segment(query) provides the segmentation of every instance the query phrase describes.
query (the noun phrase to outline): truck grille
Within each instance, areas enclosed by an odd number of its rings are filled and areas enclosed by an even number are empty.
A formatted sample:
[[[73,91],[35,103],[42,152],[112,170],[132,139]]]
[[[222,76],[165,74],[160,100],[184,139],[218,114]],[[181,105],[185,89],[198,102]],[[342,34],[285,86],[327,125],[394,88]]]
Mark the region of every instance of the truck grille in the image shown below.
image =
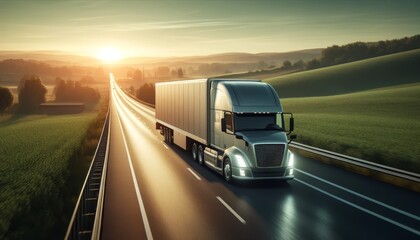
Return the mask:
[[[260,145],[255,145],[255,149],[257,164],[260,167],[278,167],[282,165],[282,162],[284,153],[285,145],[283,144],[262,144]]]

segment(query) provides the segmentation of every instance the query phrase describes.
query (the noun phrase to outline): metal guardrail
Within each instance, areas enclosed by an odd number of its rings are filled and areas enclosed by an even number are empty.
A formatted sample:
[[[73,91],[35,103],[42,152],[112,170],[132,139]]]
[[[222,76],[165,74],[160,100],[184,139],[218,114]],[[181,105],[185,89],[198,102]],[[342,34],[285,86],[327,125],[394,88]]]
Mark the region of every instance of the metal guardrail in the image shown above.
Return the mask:
[[[293,142],[288,146],[292,147],[319,155],[339,161],[354,165],[386,174],[396,177],[408,180],[415,182],[420,183],[420,174],[415,173],[387,166],[357,158],[341,154],[326,150],[299,143]]]
[[[66,234],[65,239],[99,239],[101,227],[103,202],[108,158],[109,140],[110,136],[109,132],[110,120],[110,113],[108,111],[97,148],[81,191],[74,211]]]

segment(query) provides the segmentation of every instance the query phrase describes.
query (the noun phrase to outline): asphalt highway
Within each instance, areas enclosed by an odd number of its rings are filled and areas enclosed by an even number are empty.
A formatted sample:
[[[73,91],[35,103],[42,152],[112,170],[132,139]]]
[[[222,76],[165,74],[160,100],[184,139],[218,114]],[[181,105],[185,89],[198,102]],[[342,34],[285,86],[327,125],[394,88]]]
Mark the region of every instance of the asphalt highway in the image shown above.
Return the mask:
[[[295,154],[295,179],[286,183],[261,181],[231,185],[225,182],[222,176],[193,161],[189,153],[174,145],[168,146],[163,142],[163,138],[155,128],[154,109],[141,104],[124,94],[111,75],[111,99],[110,146],[101,235],[102,239],[332,239],[420,239],[420,194],[406,190],[312,160]]]

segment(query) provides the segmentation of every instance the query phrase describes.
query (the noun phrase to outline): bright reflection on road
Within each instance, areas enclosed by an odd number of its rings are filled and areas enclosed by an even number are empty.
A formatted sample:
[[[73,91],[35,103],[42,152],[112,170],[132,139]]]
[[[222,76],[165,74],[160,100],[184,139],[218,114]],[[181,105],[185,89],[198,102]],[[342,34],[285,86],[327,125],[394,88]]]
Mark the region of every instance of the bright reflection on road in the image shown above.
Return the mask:
[[[299,230],[297,226],[298,221],[296,218],[296,211],[295,200],[293,196],[289,195],[283,200],[285,201],[280,202],[280,208],[279,206],[280,212],[277,214],[280,216],[278,221],[277,226],[278,231],[276,236],[281,236],[281,239],[296,239],[299,237],[295,234],[299,232]]]
[[[316,220],[316,225],[315,230],[317,233],[316,238],[319,239],[327,239],[334,235],[333,231],[331,231],[333,223],[331,221],[332,219],[328,212],[320,208],[317,208],[315,212],[317,221]]]
[[[187,186],[200,183],[197,181],[185,182],[185,178],[178,176],[186,173],[174,171],[174,168],[187,169],[187,164],[183,161],[175,161],[179,156],[175,153],[164,148],[162,143],[162,139],[154,129],[155,120],[153,112],[145,107],[140,106],[129,97],[125,95],[112,78],[111,82],[112,96],[112,104],[115,108],[116,112],[120,117],[134,169],[138,178],[140,190],[145,191],[145,204],[149,203],[146,210],[148,216],[159,216],[161,224],[164,226],[166,233],[172,236],[176,236],[180,239],[187,239],[192,235],[199,236],[201,233],[206,232],[206,238],[213,239],[218,239],[217,233],[208,229],[214,219],[201,217],[202,206],[195,204],[200,201],[194,191],[200,186],[193,188]],[[183,165],[180,167],[175,167],[172,165]],[[220,206],[215,200],[214,205]],[[178,220],[182,217],[182,221]]]

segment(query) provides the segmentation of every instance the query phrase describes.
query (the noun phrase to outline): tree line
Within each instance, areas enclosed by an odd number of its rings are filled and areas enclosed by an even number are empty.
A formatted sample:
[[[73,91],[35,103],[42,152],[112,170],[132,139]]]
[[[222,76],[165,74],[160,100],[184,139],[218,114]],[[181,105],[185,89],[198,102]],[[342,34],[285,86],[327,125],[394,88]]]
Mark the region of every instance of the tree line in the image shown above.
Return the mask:
[[[38,76],[50,76],[71,77],[77,75],[93,75],[100,81],[104,80],[107,77],[104,71],[101,67],[95,67],[73,66],[52,66],[44,62],[30,60],[16,59],[7,59],[0,62],[0,74],[17,75],[21,76],[25,73],[31,73]]]
[[[56,102],[74,102],[95,103],[99,101],[100,95],[99,91],[90,87],[82,85],[82,80],[78,81],[68,80],[66,81],[60,78],[56,78],[56,85],[54,89],[55,99]]]
[[[46,97],[47,89],[38,75],[24,75],[21,79],[17,87],[18,97],[18,101],[17,112],[24,113],[32,113],[36,112],[40,104],[46,102]],[[82,81],[93,80],[84,78],[80,81],[75,81],[69,80],[65,81],[60,78],[56,78],[56,85],[54,89],[55,97],[55,102],[73,102],[96,103],[100,98],[100,94],[98,90],[82,85]],[[2,115],[4,111],[11,107],[13,103],[13,96],[10,90],[7,88],[0,87],[0,114]]]
[[[172,77],[176,77],[180,78],[184,77],[184,70],[181,68],[170,69],[169,67],[164,66],[160,66],[151,71],[153,72],[152,77],[167,77],[171,76]],[[126,74],[127,79],[132,79],[137,81],[141,81],[145,79],[146,77],[145,70],[141,71],[141,70],[137,68],[135,69],[129,69]],[[149,78],[150,76],[150,69],[149,71]]]
[[[372,43],[364,42],[357,42],[344,45],[341,46],[335,45],[328,47],[321,52],[321,57],[313,59],[305,63],[305,69],[313,69],[317,68],[324,67],[346,63],[381,56],[396,53],[412,50],[420,48],[420,35],[415,35],[415,36],[398,39],[383,41],[376,42]]]

